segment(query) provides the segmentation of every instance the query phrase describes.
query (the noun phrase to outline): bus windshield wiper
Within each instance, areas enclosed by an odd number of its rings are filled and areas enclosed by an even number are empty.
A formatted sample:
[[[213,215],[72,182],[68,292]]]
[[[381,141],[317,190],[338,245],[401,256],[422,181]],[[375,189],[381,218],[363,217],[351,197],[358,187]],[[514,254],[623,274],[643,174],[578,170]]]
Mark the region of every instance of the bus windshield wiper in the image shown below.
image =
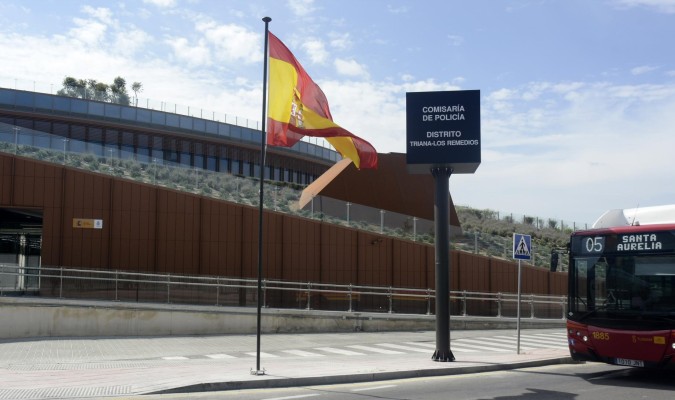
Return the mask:
[[[592,310],[587,311],[587,312],[582,315],[577,319],[576,320],[580,322],[581,321],[596,313],[598,312],[596,311],[604,310],[608,309],[608,305],[603,305],[597,307]]]

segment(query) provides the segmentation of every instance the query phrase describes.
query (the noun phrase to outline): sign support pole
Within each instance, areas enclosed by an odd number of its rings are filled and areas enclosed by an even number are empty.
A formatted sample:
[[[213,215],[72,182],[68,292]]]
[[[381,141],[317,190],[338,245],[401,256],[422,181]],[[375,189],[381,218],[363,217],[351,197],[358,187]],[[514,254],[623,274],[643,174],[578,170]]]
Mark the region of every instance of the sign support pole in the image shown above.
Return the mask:
[[[522,283],[522,266],[521,264],[522,260],[531,260],[533,252],[532,247],[531,235],[527,235],[515,233],[513,235],[513,258],[518,260],[517,287],[517,354],[520,354],[521,324],[521,305]]]
[[[449,300],[449,273],[450,267],[449,250],[449,232],[448,228],[449,216],[449,180],[453,168],[445,167],[432,167],[431,172],[435,181],[435,202],[434,206],[435,222],[435,261],[436,315],[436,350],[432,357],[432,361],[447,362],[456,361],[450,349],[450,323]]]
[[[434,179],[435,194],[434,203],[435,250],[436,326],[436,349],[431,359],[438,362],[450,362],[456,360],[450,348],[450,255],[449,231],[450,213],[449,178],[454,173],[474,173],[480,163],[480,90],[465,90],[460,91],[408,92],[406,96],[406,157],[408,174],[424,174],[431,172]]]
[[[518,279],[517,286],[517,354],[520,354],[520,349],[521,329],[520,325],[521,319],[521,281],[522,283],[521,274],[521,261],[519,258],[518,263],[518,270],[517,279]]]

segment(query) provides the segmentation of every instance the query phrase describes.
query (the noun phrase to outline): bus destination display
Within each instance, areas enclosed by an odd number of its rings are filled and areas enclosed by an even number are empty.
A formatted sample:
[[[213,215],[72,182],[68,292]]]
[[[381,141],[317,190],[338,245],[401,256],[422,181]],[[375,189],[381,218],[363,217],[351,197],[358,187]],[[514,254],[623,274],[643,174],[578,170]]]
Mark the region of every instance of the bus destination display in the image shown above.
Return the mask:
[[[571,243],[571,249],[573,253],[580,254],[592,254],[637,252],[654,253],[675,251],[675,232],[671,231],[665,232],[653,232],[622,234],[587,236],[574,236]]]

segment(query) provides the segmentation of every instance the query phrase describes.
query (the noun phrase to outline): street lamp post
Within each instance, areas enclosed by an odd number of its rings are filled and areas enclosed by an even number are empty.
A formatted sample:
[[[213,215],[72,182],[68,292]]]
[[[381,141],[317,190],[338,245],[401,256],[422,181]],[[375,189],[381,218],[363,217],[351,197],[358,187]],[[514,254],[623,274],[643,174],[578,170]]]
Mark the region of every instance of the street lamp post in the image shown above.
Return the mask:
[[[314,217],[314,197],[316,196],[312,195],[311,200],[311,219],[315,218]]]
[[[15,156],[18,152],[18,135],[20,131],[20,128],[16,126],[14,126],[13,129],[15,133],[15,152]]]
[[[413,241],[416,241],[416,233],[417,231],[416,227],[418,218],[417,217],[413,217]]]
[[[69,139],[68,138],[64,138],[63,141],[63,165],[67,164],[66,163],[66,158],[67,154],[66,152],[67,144],[69,141]]]
[[[156,185],[157,166],[156,163],[157,159],[155,158],[152,159],[153,165],[153,185]]]

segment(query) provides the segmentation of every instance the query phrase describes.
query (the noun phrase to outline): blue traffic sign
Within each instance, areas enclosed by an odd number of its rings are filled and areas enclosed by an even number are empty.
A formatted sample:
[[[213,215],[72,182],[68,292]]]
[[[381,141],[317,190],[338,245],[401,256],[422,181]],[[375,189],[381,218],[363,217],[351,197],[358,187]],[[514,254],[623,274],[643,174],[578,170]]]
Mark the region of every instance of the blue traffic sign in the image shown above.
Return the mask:
[[[514,233],[513,238],[513,259],[524,260],[531,260],[532,256],[531,247],[531,236],[527,235]]]

